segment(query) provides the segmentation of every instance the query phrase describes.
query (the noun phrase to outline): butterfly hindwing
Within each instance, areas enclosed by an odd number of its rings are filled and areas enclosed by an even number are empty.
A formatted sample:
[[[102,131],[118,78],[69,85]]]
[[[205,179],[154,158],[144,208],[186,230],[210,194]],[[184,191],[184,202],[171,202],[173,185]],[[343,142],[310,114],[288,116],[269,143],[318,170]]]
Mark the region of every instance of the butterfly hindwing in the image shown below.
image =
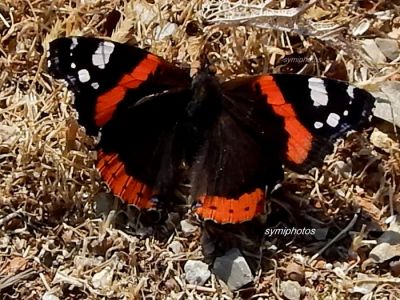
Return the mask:
[[[75,105],[79,113],[79,121],[86,129],[89,134],[94,134],[110,120],[115,112],[123,102],[127,101],[132,104],[145,97],[159,94],[171,89],[177,89],[189,87],[192,80],[187,72],[142,49],[128,45],[96,38],[79,37],[58,38],[50,43],[48,66],[54,77],[66,80],[75,97]]]
[[[139,208],[144,208],[148,209],[153,208],[156,206],[153,200],[153,190],[151,186],[144,183],[132,175],[127,173],[124,162],[119,159],[118,153],[114,152],[109,152],[105,153],[101,149],[98,154],[98,160],[96,166],[104,180],[108,185],[113,194],[119,197],[129,204],[132,204]]]
[[[185,117],[185,109],[190,96],[190,90],[166,93],[152,100],[118,111],[114,118],[103,127],[99,146],[104,153],[118,153],[118,159],[124,163],[126,173],[130,174],[137,180],[144,183],[152,188],[154,194],[166,194],[173,189],[179,171],[180,163],[185,157],[184,123]]]
[[[222,112],[218,119],[206,135],[204,143],[200,149],[192,170],[192,197],[198,200],[196,211],[203,219],[210,219],[220,223],[238,223],[250,220],[264,212],[265,200],[265,189],[267,185],[273,185],[282,178],[282,170],[280,160],[272,159],[276,154],[274,147],[264,147],[252,136],[228,113]]]

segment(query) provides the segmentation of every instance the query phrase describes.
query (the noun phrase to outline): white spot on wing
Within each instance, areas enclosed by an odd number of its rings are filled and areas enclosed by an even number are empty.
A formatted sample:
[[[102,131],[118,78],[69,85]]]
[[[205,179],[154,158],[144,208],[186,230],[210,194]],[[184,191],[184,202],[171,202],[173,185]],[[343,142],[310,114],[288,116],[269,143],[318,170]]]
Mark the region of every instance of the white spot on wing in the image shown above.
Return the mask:
[[[105,41],[106,42],[101,42],[96,50],[92,56],[92,61],[93,65],[94,65],[101,69],[104,69],[107,63],[109,62],[111,54],[113,53],[115,46],[113,43]]]
[[[354,88],[355,90],[354,86],[349,85],[347,89],[347,92],[349,96],[353,99],[354,99]]]
[[[314,103],[313,105],[317,107],[318,106],[325,106],[327,105],[329,100],[327,91],[326,90],[324,80],[320,78],[312,77],[308,79],[308,86],[310,90],[310,96]]]
[[[89,70],[83,69],[82,69],[78,71],[78,77],[80,82],[84,83],[89,81],[90,79],[90,75],[88,71]]]
[[[93,82],[91,85],[93,89],[98,89],[99,88],[99,84],[97,82]]]
[[[74,69],[76,68],[76,64],[72,62],[71,64],[71,68]]]
[[[348,110],[345,110],[343,113],[344,116],[348,116],[349,113]]]
[[[318,122],[318,121],[314,123],[314,127],[317,129],[319,129],[323,127],[323,123],[322,122]]]
[[[328,117],[326,122],[329,126],[334,127],[335,127],[339,124],[340,118],[340,116],[338,114],[334,113],[330,113]]]
[[[74,37],[71,39],[71,43],[70,48],[71,52],[73,52],[71,51],[75,49],[74,48],[78,45],[78,41],[76,37]]]
[[[48,60],[47,63],[48,68],[52,67],[51,66],[51,60]]]
[[[108,48],[110,52],[109,51],[110,55],[113,51],[115,47],[114,43],[108,41],[104,41],[103,43],[106,49],[107,48]]]

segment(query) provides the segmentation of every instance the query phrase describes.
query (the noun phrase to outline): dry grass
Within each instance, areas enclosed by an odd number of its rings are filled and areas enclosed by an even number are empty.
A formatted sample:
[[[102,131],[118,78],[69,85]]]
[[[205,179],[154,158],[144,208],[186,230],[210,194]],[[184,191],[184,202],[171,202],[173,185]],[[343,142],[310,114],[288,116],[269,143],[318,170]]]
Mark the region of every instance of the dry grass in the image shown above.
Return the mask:
[[[71,105],[72,100],[64,85],[53,80],[46,72],[45,49],[49,41],[59,36],[72,34],[102,36],[112,27],[111,11],[117,10],[122,14],[111,38],[123,42],[134,42],[169,60],[197,69],[200,53],[205,53],[223,77],[228,78],[234,75],[276,71],[301,71],[310,74],[326,74],[339,78],[345,77],[359,85],[374,91],[382,80],[398,80],[398,62],[377,65],[361,51],[360,41],[369,35],[352,37],[351,32],[365,18],[371,22],[369,36],[383,35],[400,27],[400,19],[383,20],[374,13],[395,9],[392,4],[381,1],[376,7],[358,8],[349,0],[321,1],[303,16],[319,23],[339,23],[343,31],[325,32],[322,37],[292,36],[285,32],[246,26],[202,25],[199,1],[156,0],[154,5],[144,1],[42,0],[4,0],[0,4],[0,286],[0,299],[40,299],[45,293],[55,295],[61,299],[135,299],[143,298],[198,299],[228,299],[236,297],[213,277],[202,288],[186,285],[182,268],[187,259],[202,259],[198,232],[186,237],[177,227],[167,240],[155,240],[147,231],[151,229],[137,224],[123,228],[114,225],[112,214],[118,211],[118,204],[110,201],[109,216],[99,215],[94,206],[94,195],[105,189],[94,167],[94,141],[75,125],[76,114]],[[316,227],[333,227],[333,236],[348,224],[357,206],[365,209],[353,229],[358,232],[363,224],[370,228],[374,224],[386,228],[384,220],[400,210],[400,146],[394,143],[378,147],[371,144],[366,134],[351,134],[345,141],[341,141],[322,169],[305,176],[289,173],[285,185],[294,198],[310,199],[304,218]],[[354,245],[370,238],[358,234],[359,240],[353,239],[353,261],[326,257],[308,261],[326,242],[313,245],[315,250],[308,252],[299,251],[301,244],[288,243],[279,251],[265,253],[264,265],[257,278],[255,288],[241,294],[268,299],[283,299],[280,283],[288,278],[285,269],[289,262],[297,262],[305,268],[305,292],[307,299],[341,299],[358,298],[361,294],[349,294],[362,275],[380,274],[374,280],[377,286],[371,293],[376,300],[400,298],[399,284],[386,264],[362,269],[361,265],[368,250]],[[177,25],[173,34],[160,40],[157,31],[169,22]],[[303,63],[280,65],[282,57],[295,53],[304,58]],[[179,241],[183,246],[183,252],[175,254],[169,246],[172,241]],[[329,252],[338,252],[343,239]],[[350,176],[344,171],[349,164],[353,167]],[[286,1],[288,6],[295,6],[294,1]],[[347,249],[352,242],[347,236]],[[374,1],[358,1],[374,5]],[[146,14],[154,17],[147,21]]]

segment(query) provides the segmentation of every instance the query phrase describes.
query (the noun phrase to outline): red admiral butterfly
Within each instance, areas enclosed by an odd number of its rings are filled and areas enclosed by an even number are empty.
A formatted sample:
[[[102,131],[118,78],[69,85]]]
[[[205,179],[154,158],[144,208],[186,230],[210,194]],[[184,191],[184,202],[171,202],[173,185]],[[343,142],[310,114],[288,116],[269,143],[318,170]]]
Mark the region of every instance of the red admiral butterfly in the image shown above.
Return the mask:
[[[154,198],[168,198],[178,183],[183,165],[189,169],[191,181],[191,194],[196,203],[196,213],[205,219],[211,219],[219,223],[237,223],[250,220],[265,210],[265,186],[273,185],[283,177],[282,163],[298,172],[306,172],[312,167],[320,165],[325,155],[331,152],[335,139],[351,129],[361,128],[371,115],[375,99],[366,91],[340,81],[293,74],[277,74],[240,77],[223,83],[206,71],[201,71],[191,79],[189,72],[165,61],[159,57],[144,50],[127,45],[95,38],[73,37],[56,39],[50,43],[48,67],[55,78],[65,79],[75,95],[75,104],[79,114],[79,121],[86,129],[88,134],[96,134],[101,130],[99,158],[97,166],[102,176],[114,194],[139,208],[153,208],[156,204]]]

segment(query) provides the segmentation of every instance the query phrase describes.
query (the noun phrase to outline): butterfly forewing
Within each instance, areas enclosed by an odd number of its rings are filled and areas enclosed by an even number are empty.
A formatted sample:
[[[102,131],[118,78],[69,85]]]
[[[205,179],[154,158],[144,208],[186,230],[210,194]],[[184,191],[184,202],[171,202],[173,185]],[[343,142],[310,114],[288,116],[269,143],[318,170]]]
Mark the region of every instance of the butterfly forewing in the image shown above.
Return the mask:
[[[96,134],[101,127],[102,129],[97,166],[102,176],[114,194],[119,196],[126,201],[140,208],[150,208],[154,206],[152,200],[153,196],[172,184],[176,168],[179,164],[181,152],[177,144],[179,132],[177,121],[181,118],[182,112],[190,98],[190,90],[191,78],[187,72],[166,62],[157,56],[141,49],[127,45],[95,38],[71,37],[56,39],[50,43],[48,67],[54,77],[66,80],[75,97],[75,106],[78,112],[80,124],[84,126],[88,134]]]
[[[299,172],[305,172],[315,166],[320,166],[325,156],[333,149],[333,143],[337,137],[343,136],[347,131],[358,128],[367,122],[372,113],[375,98],[367,92],[344,82],[308,76],[289,74],[274,74],[234,79],[223,84],[225,108],[264,143],[280,148],[279,152],[286,165]],[[281,124],[277,123],[276,118],[281,119]]]
[[[94,134],[109,121],[122,103],[127,102],[131,105],[145,97],[156,95],[172,89],[180,89],[190,87],[191,80],[189,75],[186,71],[166,62],[157,56],[139,48],[128,45],[95,38],[73,37],[55,39],[50,44],[48,66],[54,77],[66,80],[75,97],[75,105],[79,113],[79,121],[86,129],[89,134]]]
[[[329,139],[333,139],[341,135],[351,129],[357,129],[367,122],[371,115],[375,100],[373,96],[364,90],[358,88],[346,82],[324,78],[312,77],[299,75],[275,74],[273,78],[280,90],[285,100],[292,105],[299,119],[306,128],[316,135],[325,137]]]

